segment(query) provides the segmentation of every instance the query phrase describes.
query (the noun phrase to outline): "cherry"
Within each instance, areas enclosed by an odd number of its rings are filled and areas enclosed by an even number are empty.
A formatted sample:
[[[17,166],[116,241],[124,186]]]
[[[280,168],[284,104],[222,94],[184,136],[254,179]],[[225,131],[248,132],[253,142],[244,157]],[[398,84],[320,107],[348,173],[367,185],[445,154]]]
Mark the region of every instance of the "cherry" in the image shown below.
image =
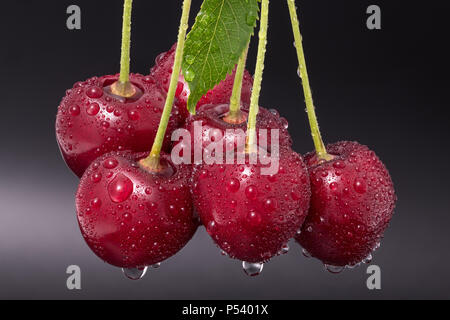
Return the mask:
[[[201,146],[203,151],[212,142],[217,142],[217,139],[222,139],[223,143],[223,153],[228,149],[233,150],[240,143],[245,144],[245,136],[239,140],[239,133],[233,130],[242,129],[241,133],[245,134],[247,126],[248,111],[248,107],[242,107],[240,111],[241,118],[239,122],[231,122],[226,119],[229,112],[229,104],[222,104],[216,105],[210,104],[202,106],[195,116],[188,118],[184,128],[189,131],[194,144],[190,146],[191,153],[194,154],[196,145]],[[286,119],[279,116],[279,114],[275,109],[270,110],[260,107],[257,117],[257,123],[256,128],[259,133],[259,129],[267,129],[267,149],[271,152],[271,130],[275,129],[279,129],[279,138],[278,143],[280,147],[290,147],[292,144],[292,140],[287,129],[289,124]],[[179,147],[185,147],[186,141],[181,141]],[[200,127],[201,124],[202,132],[196,132],[196,126]]]
[[[117,82],[119,75],[115,75],[99,77],[94,77],[84,82],[77,82],[72,89],[68,90],[59,107],[56,122],[56,133],[58,145],[67,164],[79,178],[91,162],[101,155],[116,150],[148,151],[149,146],[154,140],[166,98],[151,77],[137,74],[130,74],[130,82],[136,90],[134,95],[126,98],[113,94],[111,86]],[[175,105],[167,130],[164,148],[167,152],[170,142],[170,136],[173,130],[179,126],[182,119],[177,105]]]
[[[262,175],[262,163],[251,164],[247,154],[245,164],[222,164],[202,165],[195,169],[193,180],[193,192],[194,204],[207,231],[220,248],[232,258],[238,259],[251,263],[259,263],[267,261],[281,252],[283,248],[302,226],[308,210],[310,195],[310,188],[307,170],[301,156],[290,150],[283,149],[280,154],[279,165],[279,171],[273,175]]]
[[[310,255],[319,259],[327,265],[334,266],[352,266],[357,264],[367,257],[377,246],[393,214],[396,198],[392,181],[386,168],[372,150],[355,142],[342,141],[327,146],[328,153],[332,156],[332,160],[326,161],[319,161],[315,152],[306,155],[305,159],[310,175],[312,193],[310,210],[301,233],[296,239]]]
[[[185,166],[177,166],[172,163],[169,156],[160,154],[161,163],[160,170],[156,172],[149,170],[138,163],[148,153],[113,152],[102,156],[95,160],[86,171],[81,180],[76,196],[76,205],[79,224],[84,239],[95,254],[108,263],[118,267],[127,268],[137,268],[156,264],[168,258],[178,252],[192,237],[198,227],[198,219],[194,217],[188,180],[191,174],[189,168]]]
[[[155,61],[155,65],[149,72],[167,93],[169,84],[177,44],[175,43],[169,51],[160,54]],[[217,85],[204,96],[200,100],[197,104],[197,108],[207,104],[221,104],[229,102],[232,92],[236,72],[236,68],[232,73],[228,75],[225,79]],[[186,116],[188,115],[187,108],[187,100],[189,96],[189,89],[188,85],[184,79],[183,75],[180,74],[176,93],[176,97],[183,113],[184,111]],[[241,99],[244,104],[249,104],[250,100],[253,83],[252,77],[247,70],[245,70],[242,82],[242,90]]]

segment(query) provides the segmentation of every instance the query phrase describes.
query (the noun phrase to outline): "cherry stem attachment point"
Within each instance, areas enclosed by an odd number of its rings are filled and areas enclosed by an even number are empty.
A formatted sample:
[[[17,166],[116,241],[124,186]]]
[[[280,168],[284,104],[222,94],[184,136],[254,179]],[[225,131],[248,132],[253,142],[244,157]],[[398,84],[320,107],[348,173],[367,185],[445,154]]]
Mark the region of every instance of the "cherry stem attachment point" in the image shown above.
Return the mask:
[[[141,161],[141,164],[145,167],[158,171],[160,168],[160,154],[171,113],[174,101],[176,89],[177,87],[182,64],[186,34],[188,27],[189,16],[191,4],[191,0],[184,0],[178,35],[177,46],[175,54],[173,69],[170,81],[170,83],[163,111],[157,133],[149,156]]]
[[[322,160],[331,160],[333,157],[327,153],[319,128],[317,117],[315,111],[309,79],[306,63],[299,23],[296,10],[295,0],[287,0],[295,42],[299,66],[298,72],[301,79],[304,92],[306,107],[313,140],[318,158]]]
[[[247,127],[246,152],[249,153],[256,152],[256,118],[259,111],[259,98],[261,90],[262,79],[263,75],[265,58],[267,41],[268,20],[269,14],[269,0],[261,0],[261,13],[258,48],[257,57],[257,61],[255,69],[254,82],[251,98]]]
[[[246,63],[249,46],[248,43],[239,60],[236,69],[235,77],[234,82],[232,93],[230,101],[230,107],[228,115],[223,120],[229,123],[241,123],[247,120],[242,115],[240,110],[241,106],[242,83],[245,70]]]

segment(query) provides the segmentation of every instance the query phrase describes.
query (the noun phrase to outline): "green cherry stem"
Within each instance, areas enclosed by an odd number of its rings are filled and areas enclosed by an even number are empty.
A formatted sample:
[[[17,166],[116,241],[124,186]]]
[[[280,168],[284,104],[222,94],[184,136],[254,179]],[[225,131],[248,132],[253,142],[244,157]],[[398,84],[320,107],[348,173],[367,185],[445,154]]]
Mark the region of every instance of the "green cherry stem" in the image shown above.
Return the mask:
[[[178,34],[177,47],[175,55],[172,74],[165,104],[158,129],[151,151],[148,157],[139,162],[146,167],[158,171],[160,167],[160,154],[166,131],[170,117],[174,101],[176,89],[181,69],[185,42],[191,4],[191,0],[184,0],[183,4],[182,15]]]
[[[311,129],[311,132],[317,155],[319,159],[330,161],[333,157],[327,153],[319,128],[317,117],[315,111],[309,79],[306,63],[299,23],[296,10],[295,0],[287,0],[289,9],[297,54],[299,65],[299,74],[302,80],[303,87],[308,117]]]
[[[112,92],[117,95],[124,97],[132,97],[136,92],[136,88],[131,84],[129,80],[130,66],[130,55],[131,33],[132,0],[124,0],[122,35],[121,55],[120,68],[120,72],[119,81],[115,82],[112,86]]]
[[[262,0],[261,7],[261,14],[258,49],[256,66],[255,68],[254,83],[251,97],[249,114],[248,119],[247,130],[246,153],[256,152],[256,118],[259,111],[259,98],[261,90],[262,79],[263,75],[267,41],[268,20],[269,14],[269,0]]]
[[[247,57],[249,47],[248,43],[239,60],[236,69],[236,71],[232,93],[230,101],[230,109],[228,114],[223,120],[230,123],[240,123],[246,120],[246,119],[242,117],[241,110],[240,111],[241,105],[241,98],[243,77],[244,75]]]

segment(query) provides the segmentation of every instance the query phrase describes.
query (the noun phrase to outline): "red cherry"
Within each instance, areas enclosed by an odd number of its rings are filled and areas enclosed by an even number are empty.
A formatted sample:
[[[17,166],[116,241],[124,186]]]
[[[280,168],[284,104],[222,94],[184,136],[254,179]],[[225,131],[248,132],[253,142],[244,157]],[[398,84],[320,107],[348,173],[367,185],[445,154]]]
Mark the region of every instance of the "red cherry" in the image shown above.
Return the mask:
[[[356,265],[369,256],[381,239],[384,231],[393,215],[396,199],[394,188],[391,178],[385,166],[374,153],[366,147],[355,142],[338,142],[327,147],[328,153],[334,156],[334,160],[323,162],[318,161],[316,154],[312,153],[305,156],[310,175],[312,191],[311,206],[301,234],[296,238],[309,254],[321,260],[326,265],[338,267]]]
[[[130,74],[130,80],[137,90],[136,95],[130,98],[124,98],[112,94],[109,86],[118,80],[118,75],[93,78],[81,83],[77,83],[73,89],[69,90],[59,106],[56,122],[56,136],[62,154],[69,167],[80,177],[91,162],[101,155],[112,151],[129,150],[140,152],[148,151],[152,144],[158,127],[165,101],[165,95],[155,83],[152,78],[136,74]],[[181,119],[178,107],[175,105],[167,131],[164,149],[168,149],[170,142],[170,136],[173,130],[179,126]]]
[[[217,142],[221,137],[223,140],[223,149],[224,155],[227,150],[232,150],[236,148],[237,150],[245,144],[245,138],[239,139],[239,134],[235,134],[230,130],[236,130],[241,129],[244,135],[248,127],[244,117],[244,122],[238,124],[225,122],[224,118],[229,111],[229,104],[222,104],[220,105],[205,105],[200,108],[195,116],[188,118],[184,128],[190,132],[193,144],[191,144],[192,162],[195,160],[193,157],[196,145],[201,146],[203,151],[212,141]],[[257,117],[257,134],[262,129],[267,129],[267,149],[270,151],[272,141],[271,138],[271,129],[279,129],[279,148],[290,148],[292,144],[292,140],[287,129],[286,119],[280,117],[276,111],[268,111],[267,109],[260,107]],[[248,114],[248,107],[243,107],[241,111],[246,118]],[[197,125],[202,127],[202,131],[198,135],[195,129]],[[185,140],[178,143],[186,144]]]
[[[176,42],[169,51],[161,54],[156,58],[154,67],[149,72],[167,93],[174,61],[176,46]],[[235,75],[235,70],[230,74],[214,88],[201,98],[197,105],[197,108],[207,104],[218,104],[229,103],[231,97]],[[181,111],[185,112],[185,116],[189,116],[186,107],[188,98],[190,93],[188,85],[181,74],[176,92],[176,97],[179,103]],[[249,104],[253,85],[253,79],[249,72],[245,70],[242,86],[242,92],[241,99],[244,104]]]
[[[81,231],[85,240],[94,253],[107,263],[124,268],[136,268],[156,264],[175,254],[190,240],[198,226],[198,220],[194,218],[191,197],[188,180],[191,174],[189,168],[185,166],[175,166],[167,155],[161,154],[164,170],[157,173],[149,172],[139,166],[138,161],[147,155],[142,153],[126,153],[122,152],[103,155],[90,165],[82,177],[76,196],[77,215]]]
[[[270,180],[268,175],[262,175],[261,168],[266,167],[259,164],[250,164],[248,155],[245,164],[239,165],[226,164],[222,165],[201,165],[195,170],[193,192],[194,203],[201,219],[211,237],[230,257],[252,263],[258,263],[267,261],[282,251],[283,247],[296,233],[301,228],[307,213],[310,197],[310,190],[308,174],[302,157],[290,150],[284,150],[280,155],[280,165],[287,169],[278,172],[276,181]],[[293,191],[300,196],[295,200],[289,196]],[[224,190],[223,186],[231,187],[231,190]]]

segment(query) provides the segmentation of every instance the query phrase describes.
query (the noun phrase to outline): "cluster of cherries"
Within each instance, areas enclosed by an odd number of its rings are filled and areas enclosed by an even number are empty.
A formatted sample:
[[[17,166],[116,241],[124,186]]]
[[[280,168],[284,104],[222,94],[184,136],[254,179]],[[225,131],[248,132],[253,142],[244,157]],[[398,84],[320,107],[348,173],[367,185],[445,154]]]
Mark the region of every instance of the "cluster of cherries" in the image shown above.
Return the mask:
[[[200,99],[196,107],[197,115],[190,115],[186,107],[190,93],[188,85],[180,73],[186,28],[180,27],[179,46],[174,45],[171,50],[158,56],[149,75],[129,74],[129,27],[131,16],[131,0],[125,0],[121,74],[97,77],[76,84],[67,92],[58,109],[56,124],[57,141],[66,164],[81,180],[76,195],[77,216],[82,235],[94,253],[109,264],[123,268],[128,278],[139,279],[149,266],[156,266],[182,249],[193,236],[199,226],[203,225],[213,240],[229,257],[243,261],[244,271],[250,275],[260,274],[264,263],[288,250],[288,242],[294,238],[304,249],[304,254],[320,259],[332,273],[368,260],[372,251],[376,249],[393,213],[396,197],[389,173],[374,152],[355,142],[339,142],[325,147],[321,140],[316,119],[310,120],[317,151],[302,156],[293,151],[287,122],[277,111],[257,107],[262,77],[267,29],[268,1],[262,1],[260,44],[254,81],[241,61],[232,73]],[[234,163],[210,162],[179,164],[170,156],[180,143],[191,144],[187,150],[194,150],[197,143],[207,156],[211,142],[222,144],[243,157]],[[308,112],[310,119],[314,112],[302,49],[294,1],[288,1],[292,17]],[[273,141],[249,143],[253,130],[249,128],[279,131],[278,149],[272,150]],[[279,169],[271,175],[265,175],[263,161],[254,161],[254,155],[276,155]],[[194,141],[172,143],[172,133],[180,127],[193,134]],[[181,26],[187,25],[189,1],[184,2]],[[244,148],[237,135],[237,129],[248,130]],[[195,132],[196,124],[201,124],[201,136],[198,142]]]
[[[251,275],[261,272],[262,263],[287,250],[287,242],[295,237],[307,253],[323,261],[331,271],[360,263],[376,248],[393,212],[395,197],[392,181],[386,168],[373,152],[366,147],[354,142],[340,142],[327,147],[332,160],[320,161],[314,151],[303,158],[291,149],[291,139],[287,130],[287,121],[274,110],[259,109],[257,128],[280,129],[279,172],[274,175],[261,175],[261,164],[251,164],[247,156],[245,164],[175,165],[167,153],[161,153],[162,169],[155,172],[146,168],[142,161],[148,154],[149,142],[153,142],[161,116],[175,53],[175,45],[171,50],[160,55],[148,76],[132,74],[130,80],[136,93],[128,98],[112,94],[111,86],[118,80],[118,75],[97,77],[76,84],[66,94],[59,107],[56,124],[57,140],[66,163],[81,180],[76,196],[76,205],[79,224],[83,236],[89,246],[101,259],[115,266],[142,273],[146,266],[155,265],[177,253],[192,237],[201,223],[220,248],[231,257],[244,261],[244,267]],[[234,78],[234,72],[201,99],[197,106],[197,115],[189,117],[186,107],[189,90],[181,75],[176,92],[176,102],[169,122],[163,149],[168,153],[171,149],[170,134],[177,128],[184,127],[191,132],[194,121],[202,121],[204,140],[201,145],[206,148],[212,132],[220,131],[225,141],[235,138],[226,136],[229,128],[245,128],[245,122],[231,123],[226,120]],[[243,82],[242,105],[249,105],[253,78],[246,70]],[[241,112],[247,115],[245,106]]]

